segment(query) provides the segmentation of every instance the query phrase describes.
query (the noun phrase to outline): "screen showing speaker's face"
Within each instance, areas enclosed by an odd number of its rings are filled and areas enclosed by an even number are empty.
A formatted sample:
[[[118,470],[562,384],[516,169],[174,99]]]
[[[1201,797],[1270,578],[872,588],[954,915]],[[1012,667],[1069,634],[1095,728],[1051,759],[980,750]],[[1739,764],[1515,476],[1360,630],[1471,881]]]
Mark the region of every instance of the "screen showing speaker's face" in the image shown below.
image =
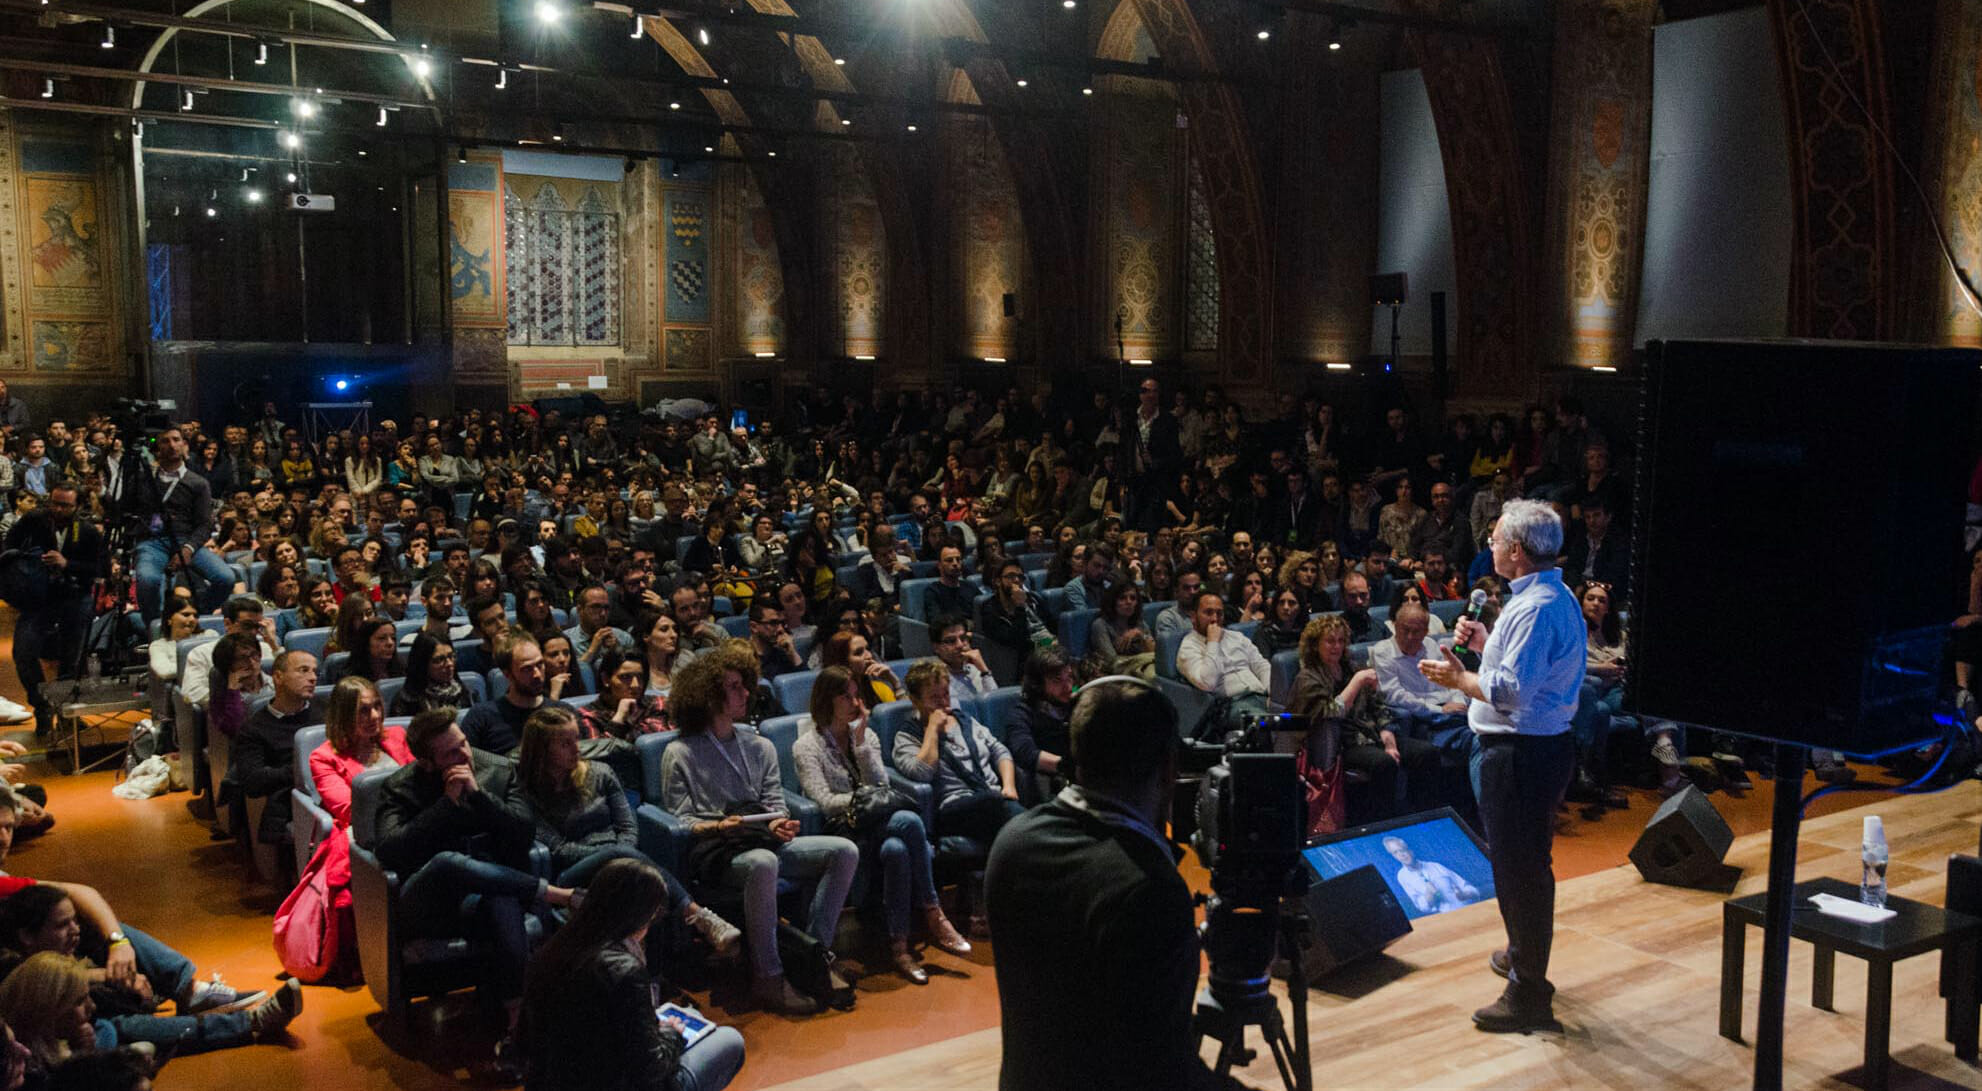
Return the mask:
[[[1490,865],[1471,836],[1451,815],[1436,815],[1421,822],[1312,846],[1302,853],[1319,879],[1332,879],[1364,865],[1373,865],[1393,891],[1408,917],[1415,920],[1495,898]]]

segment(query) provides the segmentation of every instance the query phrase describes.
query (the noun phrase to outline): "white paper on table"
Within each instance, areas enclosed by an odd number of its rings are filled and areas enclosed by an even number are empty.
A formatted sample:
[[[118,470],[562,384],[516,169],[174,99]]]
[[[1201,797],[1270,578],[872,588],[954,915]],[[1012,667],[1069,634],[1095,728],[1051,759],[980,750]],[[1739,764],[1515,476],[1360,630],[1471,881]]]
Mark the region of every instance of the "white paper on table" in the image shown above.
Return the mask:
[[[1822,913],[1859,923],[1868,924],[1881,923],[1896,916],[1896,910],[1871,906],[1858,901],[1841,898],[1830,894],[1816,894],[1809,899]]]

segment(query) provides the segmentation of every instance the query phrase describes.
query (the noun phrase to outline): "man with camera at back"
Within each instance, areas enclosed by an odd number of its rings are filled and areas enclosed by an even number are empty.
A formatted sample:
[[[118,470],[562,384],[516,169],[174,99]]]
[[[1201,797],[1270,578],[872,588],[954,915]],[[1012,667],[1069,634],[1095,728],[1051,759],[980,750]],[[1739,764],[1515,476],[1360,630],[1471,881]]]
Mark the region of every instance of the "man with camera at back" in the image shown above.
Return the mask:
[[[126,490],[126,511],[132,516],[137,543],[134,553],[140,611],[148,624],[159,619],[169,566],[198,571],[206,586],[196,591],[196,602],[202,615],[216,611],[235,587],[235,572],[208,545],[213,533],[213,501],[210,483],[187,464],[188,443],[178,427],[167,427],[157,437],[154,469],[133,468]]]
[[[1070,727],[1073,783],[1049,802],[1012,820],[1002,829],[989,857],[986,890],[1002,1016],[1001,1091],[1235,1087],[1211,1074],[1198,1056],[1193,1014],[1200,950],[1191,897],[1165,833],[1177,762],[1176,712],[1168,700],[1147,683],[1116,675],[1085,686],[1074,704]]]
[[[6,559],[5,587],[8,600],[21,611],[14,630],[13,658],[33,710],[37,734],[46,735],[53,726],[54,708],[42,694],[42,683],[74,667],[91,620],[91,585],[107,568],[104,538],[94,525],[78,516],[78,493],[75,484],[60,480],[51,486],[45,503],[13,526],[3,543]]]

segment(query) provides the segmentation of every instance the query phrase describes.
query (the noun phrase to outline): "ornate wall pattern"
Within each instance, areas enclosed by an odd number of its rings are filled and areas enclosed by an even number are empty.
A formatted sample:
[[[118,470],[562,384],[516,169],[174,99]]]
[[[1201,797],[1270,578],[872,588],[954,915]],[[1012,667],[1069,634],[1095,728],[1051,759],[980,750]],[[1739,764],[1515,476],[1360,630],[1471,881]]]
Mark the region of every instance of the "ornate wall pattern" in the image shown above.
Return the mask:
[[[112,372],[120,366],[121,348],[114,306],[120,254],[108,224],[96,159],[89,144],[80,138],[25,132],[17,135],[18,233],[29,365],[34,372]]]
[[[873,187],[857,150],[838,147],[831,152],[831,179],[820,194],[823,203],[821,222],[833,225],[833,287],[839,322],[840,344],[836,346],[844,356],[879,355],[884,352],[887,290],[887,235]]]
[[[1182,86],[1183,104],[1191,122],[1193,144],[1203,164],[1207,198],[1217,230],[1221,293],[1220,355],[1225,379],[1265,379],[1272,357],[1272,251],[1266,232],[1266,209],[1257,153],[1252,142],[1237,89],[1227,84],[1192,83]],[[1224,70],[1185,0],[1133,0],[1159,52],[1184,67],[1210,71]]]
[[[1098,334],[1100,356],[1113,359],[1118,353],[1117,322],[1120,327],[1120,350],[1129,359],[1173,359],[1182,347],[1179,321],[1183,189],[1181,135],[1175,124],[1176,103],[1167,96],[1136,94],[1125,81],[1114,81],[1104,105],[1103,167],[1105,204],[1099,237],[1108,284],[1105,320]]]
[[[1437,124],[1452,213],[1458,298],[1456,321],[1456,390],[1462,397],[1504,396],[1530,390],[1536,381],[1533,354],[1533,302],[1537,297],[1533,244],[1529,232],[1529,198],[1523,179],[1509,93],[1496,45],[1481,39],[1410,31],[1408,38],[1423,64],[1428,95]]]
[[[1938,214],[1958,264],[1970,271],[1971,282],[1982,276],[1982,0],[1942,0],[1943,15],[1936,34],[1939,48],[1932,87],[1941,100],[1930,105],[1937,115],[1940,136]],[[1935,254],[1934,335],[1943,343],[1982,348],[1982,316],[1971,306],[1958,280]]]
[[[1560,257],[1560,282],[1555,304],[1560,364],[1577,367],[1620,366],[1632,353],[1649,164],[1648,153],[1651,99],[1651,23],[1656,7],[1654,0],[1573,0],[1557,7],[1550,196],[1551,250]]]
[[[786,332],[782,309],[784,297],[784,280],[778,251],[775,223],[751,172],[739,167],[725,167],[723,186],[728,204],[734,207],[733,254],[728,264],[735,274],[734,307],[735,339],[729,350],[734,355],[750,356],[760,352],[782,353],[786,346]]]
[[[1860,103],[1890,132],[1890,123],[1877,0],[1769,0],[1787,106],[1795,228],[1790,285],[1789,332],[1792,336],[1876,340],[1890,337],[1894,311],[1889,296],[1896,281],[1893,192],[1890,163]]]
[[[1023,297],[1026,262],[1025,238],[1017,191],[999,139],[988,117],[958,114],[950,116],[946,142],[953,286],[953,352],[964,357],[1013,359],[1018,356],[1017,319],[1004,316],[1003,298],[1007,292]]]
[[[663,230],[664,234],[664,318],[671,323],[707,324],[711,317],[713,288],[711,246],[713,241],[712,192],[706,187],[687,188],[669,187],[664,192]]]

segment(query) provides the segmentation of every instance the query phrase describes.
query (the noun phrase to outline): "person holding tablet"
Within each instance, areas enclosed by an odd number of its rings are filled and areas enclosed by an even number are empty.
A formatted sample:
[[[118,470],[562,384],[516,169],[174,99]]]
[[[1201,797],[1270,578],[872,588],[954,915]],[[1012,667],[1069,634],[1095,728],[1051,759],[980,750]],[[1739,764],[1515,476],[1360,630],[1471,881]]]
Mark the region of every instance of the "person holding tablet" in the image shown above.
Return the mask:
[[[670,908],[666,877],[650,863],[624,857],[605,864],[566,923],[532,958],[526,979],[520,1027],[525,1054],[525,1088],[534,1091],[718,1091],[729,1084],[744,1063],[744,1039],[735,1028],[711,1026],[706,1019],[670,1006],[664,1017],[652,981],[660,968],[649,963],[648,929]]]

